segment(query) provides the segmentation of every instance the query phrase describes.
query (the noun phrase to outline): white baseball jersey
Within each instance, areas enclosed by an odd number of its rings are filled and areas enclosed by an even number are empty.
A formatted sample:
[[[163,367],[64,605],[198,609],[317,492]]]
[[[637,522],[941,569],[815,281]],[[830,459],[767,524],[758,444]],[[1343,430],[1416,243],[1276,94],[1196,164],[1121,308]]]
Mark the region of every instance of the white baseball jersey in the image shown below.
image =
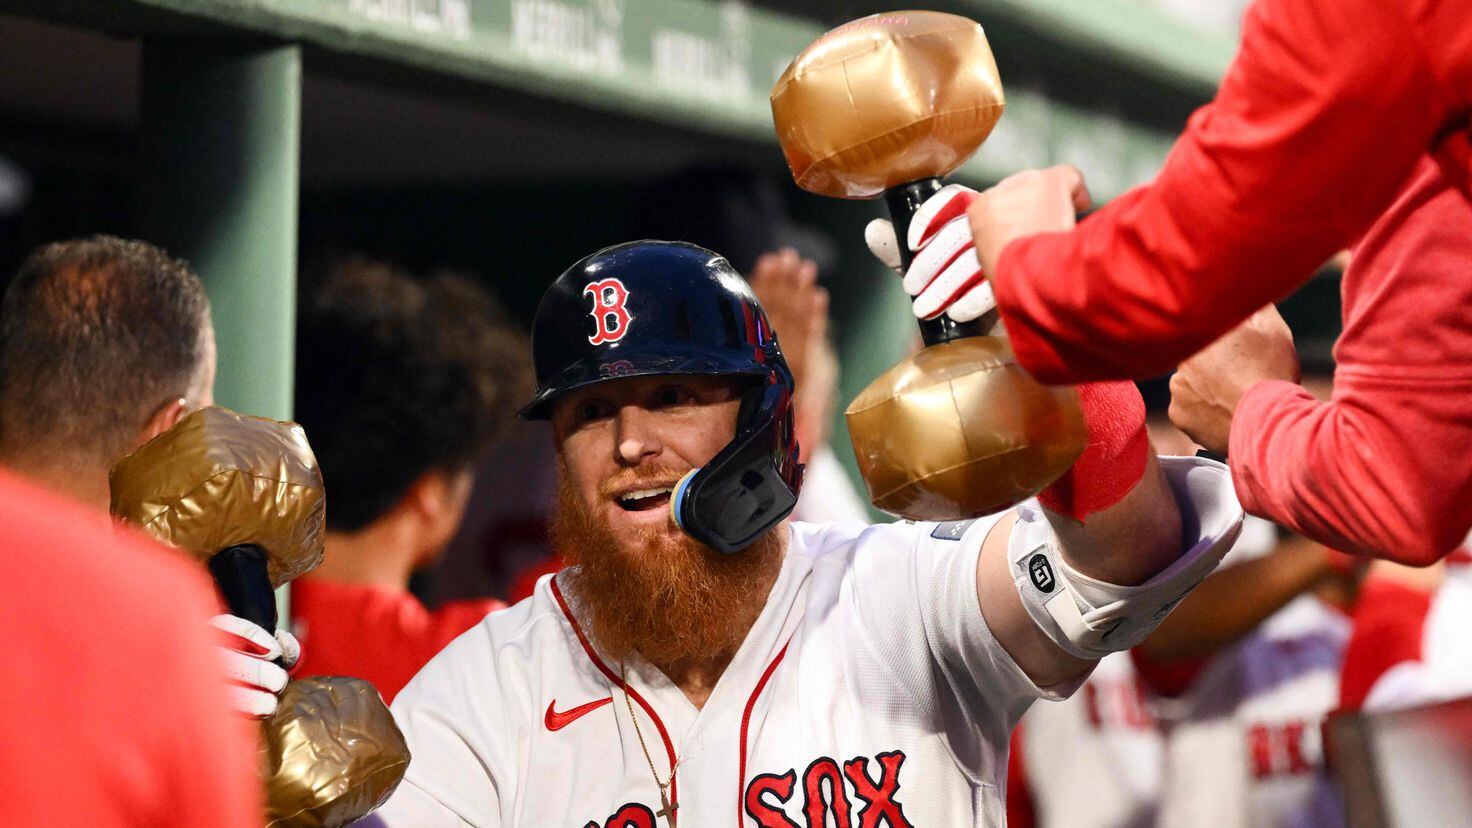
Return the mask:
[[[414,754],[405,780],[378,816],[390,826],[522,826],[584,828],[641,828],[667,825],[655,779],[671,777],[678,824],[691,828],[715,826],[996,826],[1004,823],[1002,795],[1010,730],[1033,699],[1051,694],[1033,684],[993,637],[983,618],[975,585],[981,543],[999,515],[964,524],[791,524],[791,545],[766,606],[703,708],[698,710],[663,674],[642,661],[621,665],[602,656],[555,578],[543,579],[532,598],[492,615],[437,656],[403,691],[392,708]]]
[[[1300,595],[1268,619],[1248,636],[1212,658],[1180,699],[1161,700],[1156,709],[1166,734],[1166,759],[1159,825],[1169,828],[1210,825],[1222,828],[1268,826],[1339,826],[1346,823],[1341,798],[1325,770],[1321,728],[1323,717],[1337,706],[1340,669],[1350,629],[1349,619],[1312,595]]]
[[[1127,653],[1114,653],[1102,659],[1078,692],[1064,702],[1034,705],[1022,719],[1020,755],[1028,793],[1032,799],[1037,824],[1043,828],[1126,828],[1154,825],[1160,795],[1163,748],[1162,738],[1146,702],[1140,678]]]

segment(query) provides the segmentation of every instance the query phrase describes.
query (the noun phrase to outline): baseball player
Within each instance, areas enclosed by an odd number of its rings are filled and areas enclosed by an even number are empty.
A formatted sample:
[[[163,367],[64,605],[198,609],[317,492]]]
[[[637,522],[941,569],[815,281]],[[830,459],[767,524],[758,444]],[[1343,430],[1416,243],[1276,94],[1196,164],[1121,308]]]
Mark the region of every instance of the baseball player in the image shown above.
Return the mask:
[[[398,697],[393,709],[415,756],[406,779],[379,815],[390,826],[821,826],[1001,825],[1008,733],[1032,700],[1070,694],[1103,654],[1136,644],[1217,562],[1240,528],[1241,512],[1222,466],[1203,459],[1154,457],[1144,436],[1144,407],[1131,384],[1081,387],[1091,446],[1062,481],[1016,510],[958,523],[786,523],[800,482],[792,424],[790,375],[760,305],[728,262],[707,250],[681,243],[635,242],[595,252],[559,277],[544,296],[534,322],[533,347],[539,389],[522,416],[551,419],[560,483],[553,534],[571,567],[540,582],[532,597],[483,621],[431,661]]]
[[[1278,543],[1272,524],[1249,516],[1234,550],[1182,612],[1131,653],[1144,679],[1164,740],[1164,763],[1158,826],[1339,826],[1346,821],[1339,793],[1325,771],[1321,727],[1324,716],[1335,707],[1344,648],[1351,627],[1345,611],[1355,577],[1341,570],[1347,559],[1298,537]],[[1189,622],[1195,630],[1168,629]],[[1158,641],[1167,632],[1172,640]]]

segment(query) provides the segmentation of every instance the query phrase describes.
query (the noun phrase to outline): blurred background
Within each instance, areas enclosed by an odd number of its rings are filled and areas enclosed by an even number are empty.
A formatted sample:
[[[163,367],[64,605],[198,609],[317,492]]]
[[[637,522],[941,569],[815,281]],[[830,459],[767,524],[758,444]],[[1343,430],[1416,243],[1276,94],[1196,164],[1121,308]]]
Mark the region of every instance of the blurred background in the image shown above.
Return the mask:
[[[832,445],[852,475],[842,404],[913,345],[904,293],[862,246],[862,228],[881,206],[813,197],[794,187],[774,138],[767,98],[772,83],[800,49],[829,27],[891,7],[874,2],[643,0],[0,0],[0,273],[8,278],[27,252],[43,242],[100,232],[149,239],[190,260],[210,288],[220,340],[219,402],[253,413],[290,418],[295,298],[310,287],[315,262],[360,253],[423,272],[451,270],[481,281],[517,324],[528,324],[542,289],[566,266],[601,246],[638,237],[685,238],[724,252],[746,273],[760,252],[791,245],[816,262],[832,297],[832,333],[841,366]],[[1210,98],[1234,51],[1244,0],[955,0],[926,7],[966,15],[985,25],[1005,84],[1008,108],[995,134],[958,177],[977,188],[1019,169],[1069,161],[1082,169],[1100,201],[1151,178],[1192,110]],[[483,575],[420,583],[431,594],[502,594],[517,544],[541,544],[541,527],[515,503],[548,494],[503,473],[498,489],[483,480],[449,564],[466,559]],[[1327,373],[1338,317],[1338,272],[1328,268],[1283,308],[1311,373]],[[546,439],[532,428],[493,452],[490,465],[512,463]]]

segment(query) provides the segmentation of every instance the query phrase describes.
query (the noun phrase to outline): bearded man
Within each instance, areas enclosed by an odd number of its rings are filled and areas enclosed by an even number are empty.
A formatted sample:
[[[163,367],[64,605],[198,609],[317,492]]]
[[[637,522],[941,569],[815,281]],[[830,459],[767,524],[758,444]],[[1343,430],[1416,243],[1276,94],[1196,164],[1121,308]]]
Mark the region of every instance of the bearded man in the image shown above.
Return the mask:
[[[542,580],[531,598],[489,617],[441,652],[401,693],[393,709],[415,756],[404,782],[378,816],[392,826],[707,826],[728,824],[768,826],[1001,825],[1009,731],[1033,699],[1067,696],[1103,654],[1136,644],[1215,565],[1238,531],[1241,515],[1223,467],[1203,459],[1154,459],[1144,435],[1144,407],[1131,384],[1082,387],[1091,445],[1065,479],[1020,509],[962,523],[786,523],[802,476],[793,435],[790,375],[759,303],[725,259],[693,245],[638,241],[597,252],[565,272],[544,295],[532,332],[539,391],[522,416],[551,419],[560,467],[555,540],[572,567]]]

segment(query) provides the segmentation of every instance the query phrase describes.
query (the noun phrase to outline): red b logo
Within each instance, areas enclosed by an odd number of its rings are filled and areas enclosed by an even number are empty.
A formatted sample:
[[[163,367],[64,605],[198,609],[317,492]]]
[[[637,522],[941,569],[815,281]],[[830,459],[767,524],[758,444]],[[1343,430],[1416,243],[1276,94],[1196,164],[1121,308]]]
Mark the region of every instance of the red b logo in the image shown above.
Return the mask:
[[[633,318],[625,306],[630,293],[618,278],[609,278],[590,283],[585,288],[583,293],[593,297],[593,306],[591,313],[596,324],[596,332],[588,338],[591,345],[620,341],[625,335]]]

